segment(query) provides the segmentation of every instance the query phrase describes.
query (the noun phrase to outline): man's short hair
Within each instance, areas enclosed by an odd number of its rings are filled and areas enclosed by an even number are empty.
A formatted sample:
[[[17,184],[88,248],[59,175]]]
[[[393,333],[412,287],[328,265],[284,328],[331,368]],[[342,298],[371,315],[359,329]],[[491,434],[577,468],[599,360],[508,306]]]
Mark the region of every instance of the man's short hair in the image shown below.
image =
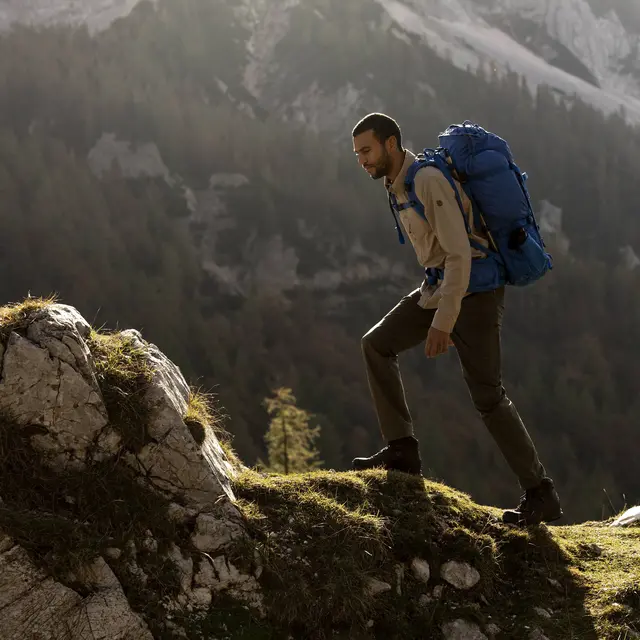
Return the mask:
[[[378,141],[384,144],[386,140],[393,136],[396,138],[398,149],[402,151],[402,137],[399,125],[393,118],[381,113],[371,113],[358,122],[354,128],[352,133],[353,137],[369,131],[373,131],[374,135]]]

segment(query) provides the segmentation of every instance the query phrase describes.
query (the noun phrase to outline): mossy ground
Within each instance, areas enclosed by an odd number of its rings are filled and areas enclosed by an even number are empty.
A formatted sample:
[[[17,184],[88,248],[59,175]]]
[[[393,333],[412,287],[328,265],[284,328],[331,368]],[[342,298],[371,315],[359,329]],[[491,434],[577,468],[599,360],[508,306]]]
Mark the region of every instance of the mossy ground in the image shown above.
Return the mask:
[[[440,628],[446,621],[461,618],[477,622],[481,629],[495,623],[502,631],[498,638],[528,638],[533,629],[539,629],[551,640],[619,640],[633,637],[632,632],[640,632],[640,528],[608,528],[605,523],[547,527],[543,525],[522,530],[501,524],[499,510],[474,504],[468,496],[439,483],[383,471],[334,473],[328,472],[280,476],[247,471],[236,480],[235,489],[251,532],[266,565],[261,580],[270,610],[268,625],[252,622],[227,638],[244,637],[242,629],[260,629],[264,637],[325,638],[440,638]],[[468,562],[480,571],[481,581],[469,591],[459,591],[440,578],[440,565],[451,559]],[[417,556],[430,562],[431,577],[427,586],[413,576],[409,564]],[[373,596],[366,594],[366,580],[371,577],[391,584],[392,590]],[[552,614],[549,620],[534,610],[541,607]],[[435,586],[442,586],[440,598],[432,595]]]

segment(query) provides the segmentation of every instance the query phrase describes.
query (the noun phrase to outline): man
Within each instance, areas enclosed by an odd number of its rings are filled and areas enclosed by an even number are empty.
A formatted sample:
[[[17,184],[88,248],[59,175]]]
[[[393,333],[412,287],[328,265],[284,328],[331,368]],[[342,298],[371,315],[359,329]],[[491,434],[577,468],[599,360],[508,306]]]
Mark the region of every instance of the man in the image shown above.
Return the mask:
[[[492,291],[468,294],[472,258],[483,254],[471,247],[462,214],[453,189],[443,174],[436,167],[422,167],[415,175],[415,193],[424,206],[426,220],[412,208],[404,208],[400,213],[400,221],[411,242],[422,268],[444,268],[444,277],[433,285],[426,278],[420,288],[407,295],[377,324],[362,338],[362,347],[370,389],[383,437],[389,444],[371,457],[353,459],[353,469],[360,470],[377,467],[421,475],[421,461],[398,365],[398,354],[425,341],[425,355],[430,358],[446,353],[450,346],[455,346],[470,394],[476,408],[525,492],[519,507],[504,512],[503,521],[514,524],[527,525],[557,520],[562,514],[558,495],[539,458],[535,447],[515,407],[508,397],[502,385],[500,332],[504,307],[504,287]],[[360,164],[373,180],[383,179],[389,197],[394,196],[400,206],[408,201],[403,180],[416,155],[402,148],[401,130],[395,120],[383,114],[373,113],[361,120],[353,130],[354,150]],[[471,204],[458,183],[458,189],[473,238],[485,246],[489,243],[482,233],[474,228]]]

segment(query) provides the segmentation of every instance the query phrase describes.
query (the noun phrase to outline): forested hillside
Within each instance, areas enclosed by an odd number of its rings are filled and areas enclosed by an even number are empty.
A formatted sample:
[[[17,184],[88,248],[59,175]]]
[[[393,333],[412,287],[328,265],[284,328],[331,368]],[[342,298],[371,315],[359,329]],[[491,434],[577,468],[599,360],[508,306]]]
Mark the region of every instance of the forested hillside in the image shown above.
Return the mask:
[[[559,103],[547,89],[532,97],[517,76],[464,74],[425,48],[374,25],[381,17],[374,3],[319,0],[296,6],[292,25],[277,45],[280,64],[259,102],[246,90],[246,40],[251,36],[232,3],[219,0],[141,3],[131,16],[92,38],[85,30],[18,28],[0,39],[0,265],[0,301],[56,292],[96,325],[138,327],[180,366],[192,382],[217,395],[239,454],[250,465],[263,455],[268,417],[261,400],[276,386],[287,385],[321,426],[321,457],[326,467],[345,469],[353,456],[373,452],[380,443],[360,355],[359,337],[402,296],[420,283],[421,274],[409,247],[399,247],[381,185],[372,183],[357,166],[350,145],[351,126],[365,113],[381,108],[398,119],[413,150],[437,144],[437,134],[452,122],[472,118],[508,139],[519,165],[530,174],[529,186],[536,204],[546,200],[562,210],[562,235],[547,234],[556,268],[544,281],[525,291],[508,291],[504,339],[505,382],[562,493],[569,520],[610,515],[609,495],[616,509],[640,499],[640,480],[636,470],[640,416],[640,270],[622,258],[626,246],[640,252],[639,182],[640,134],[618,117],[608,119],[587,105]],[[471,406],[454,353],[429,363],[419,349],[402,357],[408,391],[428,472],[487,503],[513,502],[519,490]],[[115,160],[102,172],[91,162],[105,133],[136,147],[154,144],[168,173],[132,176]],[[341,112],[330,98],[354,86],[357,97]],[[313,21],[317,8],[333,19]],[[301,122],[305,111],[316,120]]]

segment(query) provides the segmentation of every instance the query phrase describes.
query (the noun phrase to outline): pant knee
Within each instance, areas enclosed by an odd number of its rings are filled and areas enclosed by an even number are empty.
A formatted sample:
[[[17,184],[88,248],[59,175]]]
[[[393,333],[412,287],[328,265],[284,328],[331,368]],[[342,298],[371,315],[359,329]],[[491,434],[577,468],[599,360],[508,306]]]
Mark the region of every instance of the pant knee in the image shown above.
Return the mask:
[[[365,355],[374,353],[383,356],[389,356],[393,355],[388,348],[384,345],[377,327],[374,327],[367,332],[361,339],[361,349]]]
[[[361,348],[364,353],[366,353],[371,350],[375,350],[374,344],[375,340],[375,330],[371,329],[361,337]]]
[[[471,392],[473,403],[477,411],[484,417],[492,414],[501,407],[510,403],[503,388],[486,388],[482,389],[476,389]]]

